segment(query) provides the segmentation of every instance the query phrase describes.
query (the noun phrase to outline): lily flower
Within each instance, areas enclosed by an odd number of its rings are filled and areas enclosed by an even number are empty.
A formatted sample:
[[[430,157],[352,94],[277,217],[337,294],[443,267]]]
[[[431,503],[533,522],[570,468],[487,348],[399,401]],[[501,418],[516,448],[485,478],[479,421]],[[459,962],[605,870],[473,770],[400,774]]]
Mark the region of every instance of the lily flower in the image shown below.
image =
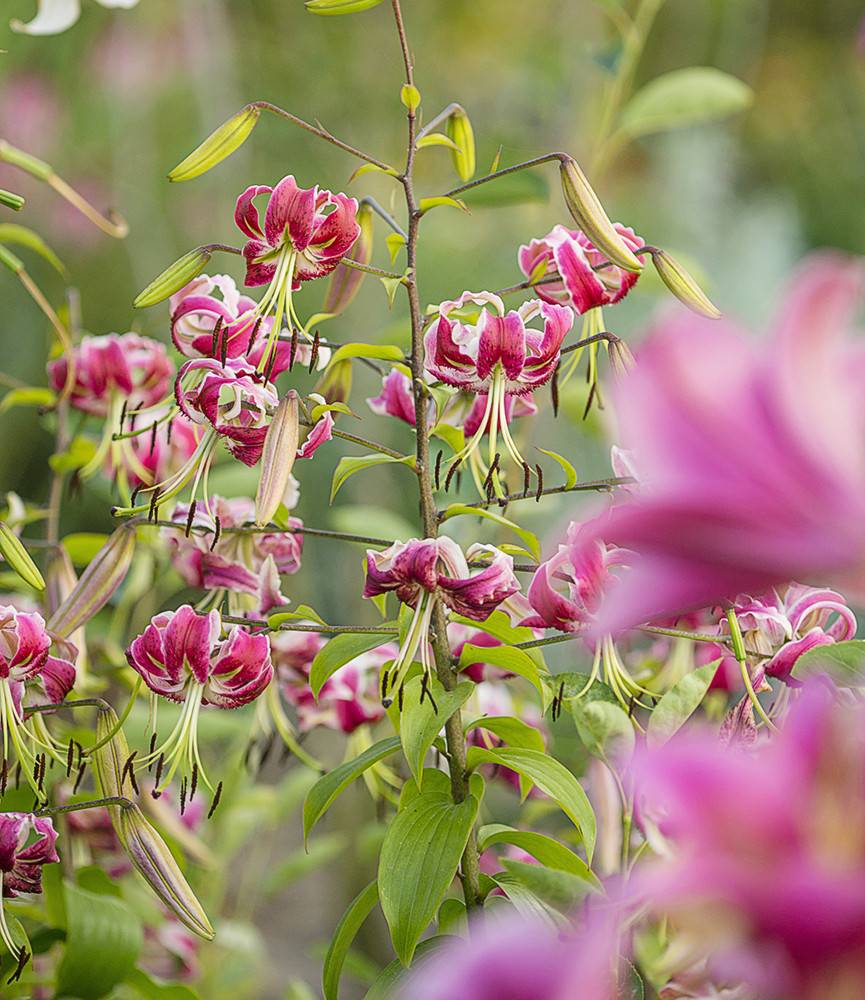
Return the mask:
[[[5,917],[3,902],[4,898],[15,898],[20,894],[38,894],[42,892],[42,868],[45,864],[60,862],[56,849],[57,833],[50,818],[38,817],[31,813],[8,812],[0,814],[0,936],[13,956],[17,956],[20,950],[11,934]]]
[[[483,414],[474,433],[452,461],[452,466],[457,467],[478,448],[485,432],[489,437],[488,466],[492,466],[497,452],[499,431],[509,456],[521,467],[527,466],[510,434],[506,397],[528,395],[551,378],[559,362],[561,345],[574,320],[570,308],[537,300],[526,303],[517,311],[507,311],[500,297],[488,292],[465,292],[459,299],[443,303],[438,307],[438,317],[431,325],[424,338],[426,371],[433,378],[468,392],[485,394],[487,398]],[[481,309],[475,322],[465,322],[452,314],[465,310],[468,305]],[[527,325],[538,316],[543,320],[543,330],[539,331]],[[494,479],[498,493],[502,491],[496,474]]]
[[[514,574],[512,557],[494,547],[475,543],[464,555],[458,544],[446,536],[435,539],[412,539],[406,542],[396,542],[383,551],[367,550],[367,573],[363,596],[369,598],[393,591],[402,603],[414,609],[412,621],[391,670],[385,673],[381,686],[385,705],[392,703],[387,692],[399,689],[417,653],[426,679],[433,675],[434,666],[427,638],[436,602],[440,601],[451,611],[476,621],[484,621],[503,602],[518,592],[519,584]],[[473,573],[467,562],[482,555],[490,556],[490,564]]]
[[[865,415],[860,376],[863,357],[861,344],[845,337],[863,286],[862,262],[829,252],[814,257],[798,272],[785,299],[772,338],[766,342],[749,341],[732,325],[680,312],[651,335],[640,353],[638,369],[621,382],[615,405],[623,444],[632,449],[641,474],[641,490],[597,521],[594,535],[634,551],[629,572],[612,591],[595,621],[598,632],[609,632],[682,611],[727,603],[741,593],[758,593],[793,580],[832,582],[847,587],[861,584],[865,555]]]
[[[173,565],[187,585],[209,591],[211,604],[218,607],[227,595],[232,613],[238,614],[253,608],[266,615],[273,607],[286,605],[289,601],[280,591],[280,575],[294,574],[300,569],[303,546],[302,519],[290,517],[287,525],[293,532],[236,531],[255,522],[255,504],[251,498],[226,499],[215,494],[194,511],[190,520],[190,504],[178,504],[170,519],[177,525],[189,525],[188,534],[169,528],[161,529],[170,549]],[[249,595],[255,599],[251,604],[240,595]]]
[[[21,765],[24,774],[38,798],[45,799],[45,793],[34,773],[40,748],[52,755],[55,749],[45,729],[34,731],[23,718],[25,697],[32,693],[35,701],[52,704],[62,702],[74,685],[76,674],[74,663],[77,652],[74,646],[66,640],[56,640],[58,655],[52,655],[52,638],[40,613],[20,611],[11,605],[0,606],[0,728],[3,745],[3,761],[9,762],[11,749]]]
[[[142,678],[153,694],[182,704],[183,708],[175,728],[165,741],[141,761],[145,764],[158,759],[157,792],[163,791],[180,767],[195,780],[196,774],[212,789],[200,758],[197,736],[197,720],[202,706],[214,706],[221,709],[237,708],[256,700],[265,690],[274,675],[267,637],[262,634],[253,635],[236,625],[228,629],[224,639],[220,639],[223,628],[220,614],[216,609],[201,615],[187,604],[174,611],[162,612],[154,617],[143,633],[134,640],[126,651],[127,662]]]
[[[557,224],[548,235],[520,247],[518,254],[519,267],[528,280],[545,280],[532,289],[546,302],[570,306],[580,316],[591,309],[616,303],[626,296],[639,278],[639,272],[626,271],[609,261],[581,230],[571,230]],[[629,250],[637,251],[646,244],[631,228],[616,223],[613,227]],[[547,282],[551,277],[558,280]]]
[[[305,330],[294,310],[291,293],[299,289],[302,282],[330,274],[340,263],[360,235],[360,227],[356,220],[358,205],[356,199],[315,188],[301,189],[290,174],[275,186],[255,185],[248,188],[236,199],[235,222],[247,239],[243,252],[247,265],[245,281],[246,286],[268,285],[268,291],[247,319],[251,326],[259,317],[273,316],[273,323],[262,359],[261,370],[267,369],[275,338],[282,326],[283,318]],[[263,226],[253,200],[262,195],[269,195]]]

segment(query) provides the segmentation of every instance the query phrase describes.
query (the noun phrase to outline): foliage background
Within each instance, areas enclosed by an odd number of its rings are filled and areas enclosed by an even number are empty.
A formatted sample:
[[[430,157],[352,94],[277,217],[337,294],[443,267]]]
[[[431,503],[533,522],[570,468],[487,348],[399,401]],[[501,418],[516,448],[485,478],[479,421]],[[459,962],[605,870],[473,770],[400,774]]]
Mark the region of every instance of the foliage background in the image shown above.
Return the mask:
[[[130,220],[130,237],[120,244],[97,232],[63,203],[5,169],[0,183],[30,198],[20,221],[41,231],[71,268],[82,297],[85,328],[97,333],[135,328],[167,340],[167,309],[133,314],[132,295],[171,260],[198,243],[236,240],[232,217],[235,196],[249,183],[272,183],[291,171],[302,183],[344,188],[355,165],[347,156],[275,120],[263,120],[251,141],[224,165],[192,184],[170,186],[164,176],[211,128],[249,100],[267,98],[388,160],[400,162],[403,137],[399,54],[385,8],[354,18],[315,19],[305,14],[300,0],[143,0],[134,12],[109,12],[87,0],[78,26],[57,38],[28,38],[8,32],[8,17],[30,18],[33,0],[5,0],[0,37],[0,135],[47,160],[100,207],[114,205]],[[680,66],[713,64],[746,80],[757,92],[752,111],[727,123],[653,137],[632,145],[605,176],[591,178],[613,216],[689,262],[722,310],[758,326],[766,319],[789,265],[811,247],[831,245],[861,253],[865,226],[865,60],[859,0],[668,0],[652,34],[636,83]],[[409,0],[404,5],[427,117],[455,98],[465,104],[474,124],[482,167],[502,145],[504,164],[557,148],[587,157],[602,90],[618,55],[604,18],[594,0]],[[495,212],[478,206],[467,216],[441,209],[425,223],[420,262],[423,298],[433,303],[469,287],[499,287],[517,281],[516,247],[564,218],[553,173],[550,197],[538,179],[531,202]],[[256,911],[273,983],[250,995],[283,996],[286,977],[317,975],[308,949],[325,941],[349,898],[364,881],[362,844]],[[325,502],[334,456],[323,452],[305,473],[299,514],[313,525],[407,534],[415,516],[399,469],[352,480],[331,512]],[[11,275],[0,274],[0,368],[29,384],[42,384],[47,328]],[[368,612],[345,588],[360,577],[359,559],[312,540],[291,591],[339,621]],[[0,488],[38,499],[46,490],[50,437],[36,432],[32,410],[5,414],[0,442]],[[337,340],[409,337],[401,298],[389,314],[381,286],[368,280],[353,308],[326,331]],[[596,418],[582,425],[578,386],[546,444],[574,457],[581,475],[603,474],[607,464]],[[635,341],[660,302],[648,279],[616,314],[616,333]],[[67,511],[63,530],[107,530],[109,498],[94,489]],[[454,184],[446,151],[432,149],[421,157],[420,184],[432,195]],[[258,860],[266,870],[297,848],[296,809]],[[230,879],[239,917],[259,902],[253,866]],[[541,523],[525,522],[553,545],[560,522],[575,515],[569,499]],[[365,177],[356,185],[388,204],[393,186],[386,178]],[[359,788],[343,805],[343,822],[371,809]],[[354,404],[378,391],[372,377],[358,370]],[[59,294],[49,271],[35,261],[32,270],[47,291]],[[408,440],[408,431],[378,422],[374,432]],[[315,312],[317,289],[303,296],[305,311]],[[244,484],[224,477],[218,488],[240,492]],[[387,262],[379,232],[377,262]]]

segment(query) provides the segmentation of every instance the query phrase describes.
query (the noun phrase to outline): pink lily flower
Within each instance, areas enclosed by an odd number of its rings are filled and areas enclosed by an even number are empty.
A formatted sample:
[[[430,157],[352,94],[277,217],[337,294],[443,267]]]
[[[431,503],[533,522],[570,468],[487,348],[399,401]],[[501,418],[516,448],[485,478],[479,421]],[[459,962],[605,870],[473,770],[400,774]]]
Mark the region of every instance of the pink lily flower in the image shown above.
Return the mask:
[[[229,628],[224,639],[220,639],[222,624],[220,613],[216,610],[200,615],[190,605],[183,605],[175,611],[162,612],[154,617],[143,633],[132,642],[126,651],[127,661],[154,694],[184,704],[175,731],[143,761],[161,759],[168,772],[160,783],[157,777],[158,792],[165,789],[182,763],[191,771],[194,764],[206,784],[211,787],[200,760],[197,737],[197,719],[202,706],[213,706],[223,709],[236,709],[254,700],[265,691],[273,676],[273,669],[267,637],[263,634],[252,634],[237,626]]]
[[[416,412],[412,390],[411,380],[401,369],[393,368],[383,379],[381,392],[377,397],[367,398],[367,404],[374,413],[384,416],[392,416],[405,422],[412,426],[416,425]]]
[[[640,353],[638,368],[622,382],[617,395],[617,412],[624,444],[633,449],[644,482],[639,495],[617,505],[596,523],[596,536],[635,551],[630,572],[611,591],[596,623],[599,632],[616,630],[679,611],[725,603],[740,593],[761,593],[773,585],[803,579],[861,581],[865,550],[865,407],[861,390],[862,348],[843,337],[860,297],[864,272],[860,262],[834,254],[820,254],[799,271],[786,298],[771,341],[764,344],[749,341],[727,322],[711,322],[681,312],[654,333]]]
[[[196,424],[209,423],[218,435],[224,437],[231,453],[246,465],[253,466],[259,461],[271,416],[278,402],[277,390],[257,372],[251,369],[242,361],[228,360],[224,366],[212,358],[188,360],[181,368],[176,379],[175,393],[178,405],[185,416]]]
[[[658,911],[673,915],[678,927],[693,934],[721,979],[741,980],[764,1000],[822,1000],[829,997],[858,997],[865,993],[865,722],[861,705],[838,703],[827,685],[811,681],[793,707],[781,731],[756,751],[733,746],[721,752],[716,733],[690,730],[656,750],[638,753],[634,767],[645,810],[652,810],[666,843],[666,859],[642,871],[637,887]]]
[[[303,533],[273,532],[244,533],[231,531],[255,522],[255,503],[249,498],[226,499],[213,495],[204,505],[196,505],[188,535],[166,527],[162,533],[168,543],[173,565],[187,585],[215,592],[228,592],[229,601],[234,601],[233,614],[251,610],[238,595],[250,595],[255,599],[254,608],[265,615],[274,607],[286,605],[289,601],[280,591],[280,575],[294,574],[300,569],[303,546]],[[178,504],[170,518],[175,524],[189,524],[190,505]],[[299,532],[303,525],[302,519],[290,517],[287,525]],[[219,520],[219,537],[214,546],[213,541]]]
[[[19,947],[14,941],[7,924],[3,908],[3,898],[16,898],[20,893],[37,894],[42,893],[42,868],[45,864],[60,862],[56,849],[57,833],[50,818],[38,817],[31,813],[8,812],[0,814],[0,891],[0,935],[13,957],[18,955]],[[37,839],[31,841],[31,834]]]
[[[332,273],[360,235],[360,228],[356,220],[358,204],[356,199],[317,188],[301,189],[292,175],[288,175],[275,186],[255,185],[248,188],[236,200],[235,223],[248,239],[243,249],[247,263],[246,286],[270,284],[277,275],[280,258],[286,256],[291,259],[286,280],[290,280],[295,291],[302,282]],[[263,229],[254,200],[258,195],[269,195]]]
[[[152,407],[167,395],[173,367],[162,344],[134,333],[112,334],[101,336],[85,336],[75,350],[75,378],[69,399],[72,407],[96,417],[109,418],[113,413],[115,426],[119,417],[119,405],[126,401],[131,409]],[[53,388],[59,392],[65,384],[68,368],[66,359],[62,357],[48,363],[49,379]]]
[[[535,299],[526,303],[517,311],[507,311],[500,297],[488,292],[465,292],[458,300],[441,303],[437,317],[425,335],[425,369],[431,377],[466,391],[487,394],[485,407],[477,422],[477,428],[451,463],[456,467],[475,452],[484,434],[489,434],[489,465],[494,461],[500,431],[508,454],[521,468],[526,465],[509,431],[509,416],[505,402],[508,396],[528,395],[551,378],[559,362],[562,342],[572,326],[574,317],[569,308]],[[473,324],[451,316],[470,305],[481,310]],[[527,325],[539,315],[543,321],[543,331]],[[496,490],[501,492],[496,474]]]
[[[534,291],[546,302],[570,306],[580,315],[593,308],[614,304],[624,298],[639,278],[638,273],[624,271],[610,262],[594,246],[587,236],[580,230],[571,231],[558,224],[547,236],[520,247],[518,254],[519,267],[527,278],[536,280],[554,278],[559,280],[535,286]],[[628,249],[636,252],[646,244],[631,228],[615,223],[615,229]]]
[[[295,455],[298,459],[313,458],[318,449],[333,438],[334,419],[331,412],[327,411],[317,420]]]
[[[445,535],[435,539],[412,539],[406,542],[396,542],[383,551],[367,550],[367,573],[363,596],[369,598],[390,592],[415,612],[405,640],[391,670],[384,676],[382,692],[399,689],[408,668],[419,653],[425,677],[432,677],[433,665],[427,638],[436,601],[440,601],[451,611],[476,621],[484,621],[496,608],[519,591],[519,583],[514,574],[512,557],[491,546],[475,543],[464,555],[458,544]],[[471,571],[467,562],[482,555],[490,555],[490,564],[477,571]]]
[[[175,415],[167,420],[160,420],[161,414],[155,417],[156,429],[116,442],[117,450],[111,457],[105,473],[110,477],[117,473],[125,485],[132,487],[150,486],[167,478],[180,469],[193,455],[199,442],[201,432],[183,415],[175,411]]]

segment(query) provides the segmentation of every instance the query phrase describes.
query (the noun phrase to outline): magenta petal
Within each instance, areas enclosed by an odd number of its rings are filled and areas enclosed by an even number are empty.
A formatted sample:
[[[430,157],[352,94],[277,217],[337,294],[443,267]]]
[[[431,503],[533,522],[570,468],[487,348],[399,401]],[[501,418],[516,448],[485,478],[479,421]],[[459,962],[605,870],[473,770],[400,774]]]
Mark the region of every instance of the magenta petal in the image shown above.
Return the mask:
[[[215,610],[206,615],[198,615],[190,605],[182,605],[174,614],[165,631],[166,665],[169,671],[176,673],[185,670],[189,670],[196,682],[203,684],[207,681],[210,671],[210,652],[219,635],[220,627],[220,614]]]
[[[273,247],[279,247],[287,234],[294,251],[301,252],[306,249],[312,236],[315,212],[317,188],[300,189],[291,174],[279,182],[273,190],[266,210],[264,231],[266,241]]]
[[[378,397],[366,399],[370,409],[376,414],[393,416],[413,426],[416,421],[416,413],[410,378],[398,369],[393,369],[384,379],[382,385],[382,391]]]
[[[297,452],[296,458],[312,458],[320,446],[333,438],[334,417],[328,410],[315,424],[304,442]]]
[[[213,666],[205,694],[205,703],[228,709],[239,707],[257,698],[272,680],[273,672],[268,639],[264,634],[253,635],[235,626],[223,644]]]
[[[512,311],[501,317],[487,313],[485,322],[479,340],[477,364],[477,373],[481,381],[489,378],[497,363],[501,363],[508,378],[517,379],[521,374],[526,354],[526,336],[524,324],[518,313]]]
[[[250,239],[261,239],[263,235],[260,225],[258,211],[253,202],[254,198],[261,194],[269,193],[274,189],[265,185],[254,185],[247,188],[237,199],[235,210],[235,221],[239,229]]]
[[[243,249],[243,254],[246,261],[246,272],[244,283],[250,287],[267,284],[272,281],[276,273],[276,262],[275,258],[268,260],[260,259],[271,253],[272,249],[268,244],[257,240],[248,240]]]
[[[358,201],[343,194],[336,194],[330,197],[335,209],[318,224],[310,242],[317,256],[341,259],[353,245],[360,234],[360,227],[356,220]]]
[[[552,248],[557,268],[562,277],[564,285],[570,297],[570,301],[577,313],[582,314],[590,309],[607,304],[609,300],[607,291],[603,283],[594,272],[583,250],[575,239],[567,237],[556,242]]]

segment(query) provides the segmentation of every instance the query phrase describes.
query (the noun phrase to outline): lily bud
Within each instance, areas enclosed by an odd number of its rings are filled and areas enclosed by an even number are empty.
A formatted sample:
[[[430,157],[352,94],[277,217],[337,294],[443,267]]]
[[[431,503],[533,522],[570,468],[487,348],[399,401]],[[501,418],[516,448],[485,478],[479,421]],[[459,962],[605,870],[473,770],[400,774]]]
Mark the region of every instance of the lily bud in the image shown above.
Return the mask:
[[[164,841],[136,804],[130,801],[128,805],[111,805],[108,810],[115,833],[130,861],[163,903],[192,931],[208,941],[214,939],[214,931],[205,912]],[[93,753],[95,771],[103,796],[128,798],[131,791],[131,780],[127,766],[130,755],[128,745],[114,710],[106,705],[100,708],[96,731],[97,743],[113,734],[107,742]]]
[[[0,522],[0,552],[9,565],[26,584],[40,591],[45,589],[45,582],[40,572],[18,537],[4,522]]]
[[[15,211],[19,211],[25,204],[25,199],[21,196],[13,192],[11,192],[0,188],[0,204]]]
[[[331,277],[326,297],[321,311],[335,316],[342,313],[349,305],[354,298],[366,274],[361,269],[351,267],[343,263],[338,266]],[[360,227],[360,235],[346,257],[366,265],[371,261],[373,246],[373,213],[368,204],[362,203],[358,209],[356,220]]]
[[[655,250],[652,254],[652,260],[659,277],[676,298],[693,311],[710,319],[720,319],[721,313],[708,298],[693,278],[677,260],[664,250]]]
[[[45,576],[46,582],[46,593],[45,602],[48,613],[53,614],[71,594],[78,582],[78,578],[66,547],[61,546],[54,550],[47,563]],[[69,637],[79,653],[76,662],[77,685],[82,689],[88,663],[88,657],[86,641],[86,629],[82,626]]]
[[[212,249],[206,245],[190,251],[177,260],[150,282],[136,297],[133,302],[134,308],[144,308],[160,303],[178,291],[204,270],[212,256]]]
[[[376,6],[383,0],[308,0],[305,5],[308,12],[324,16],[335,16],[360,12]]]
[[[632,352],[626,343],[620,339],[616,339],[608,342],[608,355],[611,369],[615,377],[622,378],[631,372],[636,366],[636,360]]]
[[[261,470],[256,497],[256,525],[263,526],[271,521],[284,497],[296,456],[299,439],[299,407],[297,393],[292,390],[280,400],[265,437],[261,461]]]
[[[51,616],[48,623],[49,630],[63,637],[68,637],[98,613],[113,595],[124,579],[130,567],[135,545],[135,526],[125,523],[114,531],[85,570],[67,598]]]
[[[569,211],[579,227],[599,251],[606,255],[609,260],[624,270],[636,273],[642,269],[642,263],[626,246],[610,221],[601,203],[578,164],[572,157],[561,160],[560,168],[563,196]]]
[[[458,108],[450,114],[447,123],[447,134],[458,148],[452,151],[452,158],[455,169],[462,181],[466,182],[472,178],[476,169],[476,150],[473,129],[467,114],[462,108]]]
[[[191,153],[167,175],[169,180],[175,182],[190,180],[208,171],[230,155],[244,143],[256,125],[262,109],[254,105],[247,105],[214,131]]]

